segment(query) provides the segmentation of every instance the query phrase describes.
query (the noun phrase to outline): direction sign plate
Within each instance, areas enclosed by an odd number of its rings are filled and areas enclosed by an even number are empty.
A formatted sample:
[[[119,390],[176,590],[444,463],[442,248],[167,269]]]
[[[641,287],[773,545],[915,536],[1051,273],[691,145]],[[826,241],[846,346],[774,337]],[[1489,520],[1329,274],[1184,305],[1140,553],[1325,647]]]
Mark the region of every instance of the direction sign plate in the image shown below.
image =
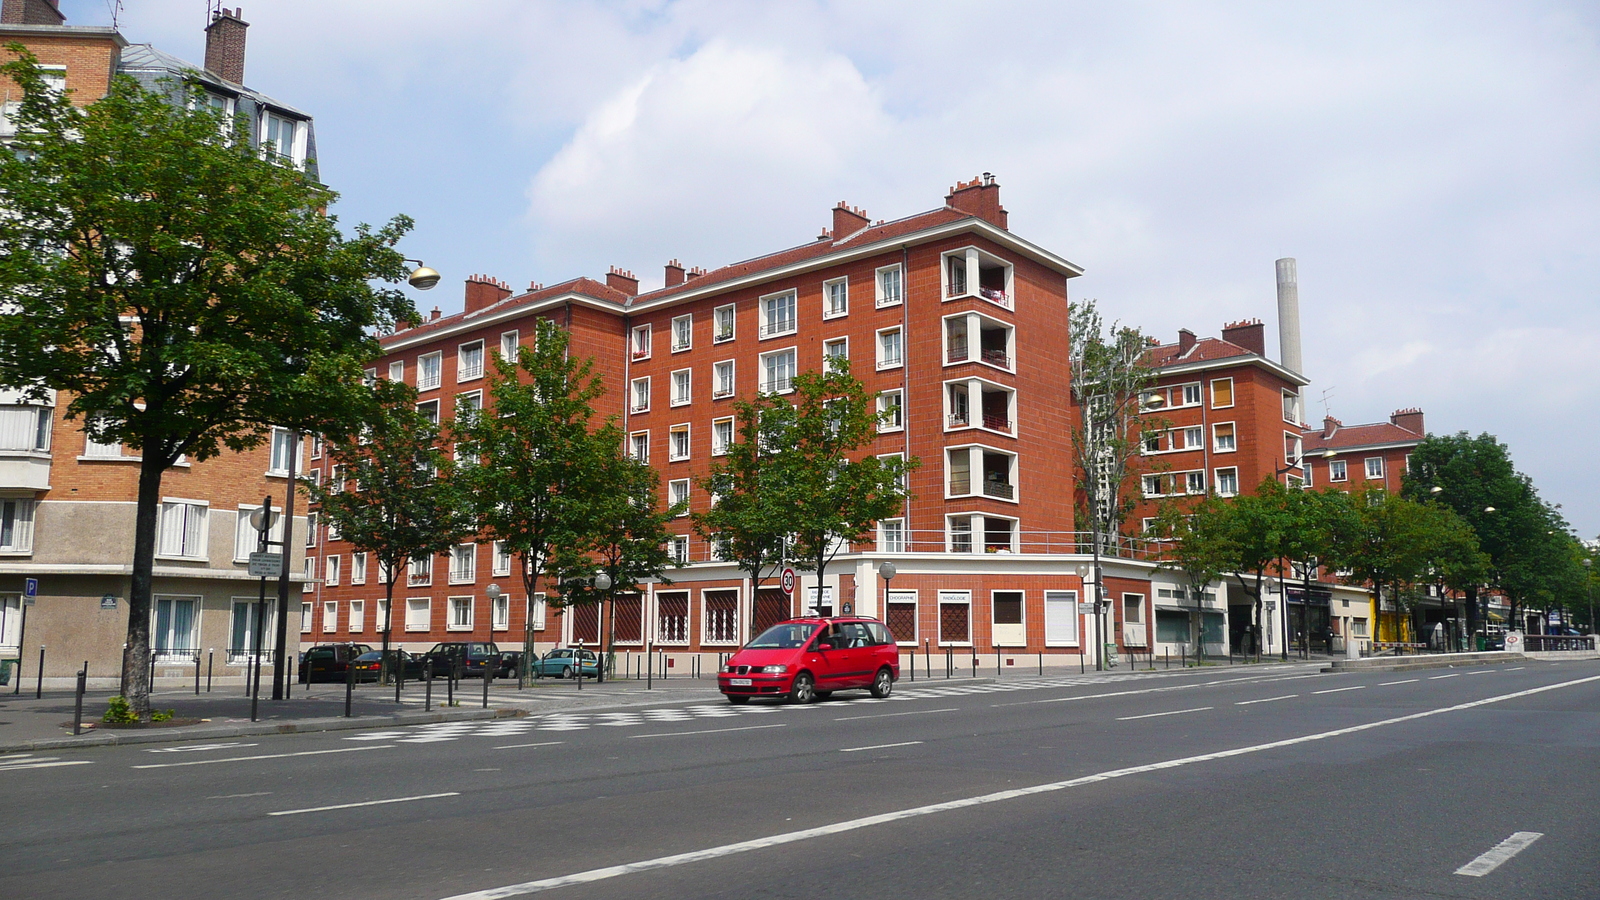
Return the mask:
[[[248,568],[248,574],[253,577],[269,577],[278,575],[281,571],[282,559],[280,554],[267,552],[252,552],[249,557]]]
[[[1094,612],[1094,606],[1093,602],[1078,602],[1078,613],[1081,615],[1092,615]]]

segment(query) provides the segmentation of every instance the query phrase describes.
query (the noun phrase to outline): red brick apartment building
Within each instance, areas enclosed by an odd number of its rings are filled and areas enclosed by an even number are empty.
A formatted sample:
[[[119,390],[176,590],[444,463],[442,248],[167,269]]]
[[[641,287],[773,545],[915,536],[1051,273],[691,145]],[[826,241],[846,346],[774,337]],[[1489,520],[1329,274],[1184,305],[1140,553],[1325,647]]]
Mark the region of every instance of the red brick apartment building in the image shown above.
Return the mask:
[[[541,317],[569,330],[574,354],[593,357],[608,391],[599,412],[622,418],[630,451],[660,471],[664,504],[686,498],[696,511],[709,501],[696,485],[734,436],[732,400],[759,391],[787,392],[792,376],[843,355],[889,415],[872,453],[920,457],[904,513],[881,523],[874,540],[849,547],[829,567],[824,585],[805,574],[792,604],[769,581],[757,589],[678,520],[674,551],[687,565],[639,598],[623,598],[604,630],[623,652],[652,644],[676,652],[729,652],[764,626],[811,605],[883,617],[904,645],[1079,655],[1086,624],[1075,608],[1082,587],[1068,447],[1067,284],[1080,267],[1010,232],[995,180],[987,176],[954,186],[939,208],[885,223],[842,203],[833,209],[831,227],[808,243],[707,272],[667,263],[664,288],[640,294],[634,275],[613,269],[602,282],[582,278],[517,294],[490,277],[469,279],[465,310],[389,336],[376,374],[417,385],[423,404],[447,419],[458,402],[481,404],[490,354],[526,341]],[[507,558],[481,541],[414,566],[394,617],[395,639],[412,648],[445,639],[520,639],[527,604],[541,645],[599,640],[603,625],[592,608],[558,616],[520,596]],[[381,618],[377,580],[344,544],[324,536],[307,626],[318,639],[371,639]],[[1107,586],[1144,604],[1154,564],[1129,559],[1109,566]],[[875,573],[884,560],[894,560],[899,573],[888,586]],[[491,609],[486,588],[494,580],[509,594]]]
[[[139,459],[120,445],[91,442],[79,426],[57,414],[69,397],[23,400],[19,391],[0,391],[0,660],[23,660],[27,676],[34,675],[41,644],[47,648],[44,675],[66,679],[86,661],[96,682],[118,675],[126,630]],[[155,567],[151,641],[159,675],[193,675],[196,658],[213,659],[215,677],[241,676],[253,642],[253,622],[246,611],[257,595],[257,582],[246,573],[247,556],[256,544],[247,516],[269,494],[280,508],[288,488],[288,432],[278,431],[266,448],[200,463],[180,463],[165,473]],[[274,139],[280,154],[315,174],[311,117],[242,85],[246,24],[227,9],[215,14],[207,30],[207,69],[189,64],[145,44],[130,44],[115,28],[67,25],[54,0],[5,0],[0,7],[0,45],[19,41],[37,55],[49,81],[72,92],[72,102],[85,106],[105,96],[114,75],[129,75],[152,89],[169,77],[203,86],[214,106],[244,115],[256,139]],[[0,146],[16,133],[10,117],[20,99],[14,85],[0,80]],[[24,646],[22,596],[26,578],[39,580],[37,604],[28,609]],[[291,562],[300,581],[302,520],[298,520]],[[299,634],[291,627],[290,653]]]
[[[1303,434],[1306,452],[1312,471],[1307,475],[1314,485],[1332,486],[1348,492],[1379,488],[1392,492],[1400,491],[1411,453],[1426,436],[1423,411],[1415,408],[1396,410],[1386,422],[1349,426],[1330,416],[1325,417],[1321,430],[1309,429]]]

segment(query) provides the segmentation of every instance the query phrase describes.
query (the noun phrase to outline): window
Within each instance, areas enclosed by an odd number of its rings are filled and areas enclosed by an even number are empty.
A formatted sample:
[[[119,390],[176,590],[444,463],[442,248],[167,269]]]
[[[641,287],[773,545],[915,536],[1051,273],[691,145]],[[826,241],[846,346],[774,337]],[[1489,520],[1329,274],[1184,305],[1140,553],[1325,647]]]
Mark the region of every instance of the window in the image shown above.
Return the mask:
[[[824,282],[823,288],[824,294],[824,319],[834,318],[848,314],[848,278],[839,278]]]
[[[735,364],[733,359],[714,363],[713,370],[713,399],[719,399],[733,396],[735,392]]]
[[[409,631],[428,631],[431,627],[431,598],[407,598],[406,603],[404,630]]]
[[[972,516],[956,516],[949,519],[948,539],[950,552],[959,553],[969,553],[973,551],[972,534]]]
[[[435,352],[418,357],[418,381],[417,386],[419,390],[426,390],[438,388],[441,384],[442,372],[442,361],[440,352]]]
[[[1146,497],[1181,496],[1198,493],[1204,493],[1205,489],[1204,471],[1186,471],[1142,475],[1141,480],[1142,493]]]
[[[1199,449],[1203,448],[1204,441],[1203,434],[1203,428],[1199,426],[1184,428],[1182,432],[1183,438],[1183,449]]]
[[[484,366],[484,343],[482,339],[459,346],[457,359],[458,365],[457,381],[462,381],[476,379],[482,377]]]
[[[492,548],[492,575],[503,577],[511,575],[511,554],[507,551],[505,541],[494,541]]]
[[[121,443],[114,440],[100,441],[89,435],[86,426],[84,457],[92,459],[115,459],[123,456],[123,449]],[[99,419],[103,418],[97,415],[93,418]]]
[[[1351,618],[1351,632],[1353,637],[1359,637],[1364,638],[1368,636],[1368,619],[1364,617]]]
[[[338,619],[338,605],[337,601],[327,601],[323,603],[322,626],[323,633],[332,633],[337,631]]]
[[[640,413],[648,411],[650,406],[650,377],[642,377],[634,379],[631,383],[632,391],[631,412]]]
[[[902,333],[900,328],[896,327],[877,331],[877,368],[882,369],[896,367],[903,364],[902,340]]]
[[[734,644],[739,643],[738,612],[738,592],[731,590],[703,591],[705,643]]]
[[[475,580],[476,544],[460,544],[452,547],[450,553],[449,583],[454,584],[464,584],[471,583]]]
[[[392,633],[392,624],[389,619],[389,602],[385,599],[379,599],[375,601],[375,628],[381,633]]]
[[[711,455],[716,456],[725,455],[734,439],[734,421],[731,417],[713,420],[712,424],[711,447]]]
[[[917,591],[892,590],[887,592],[885,623],[896,643],[905,646],[917,646]]]
[[[1284,460],[1286,465],[1299,466],[1303,458],[1303,441],[1300,435],[1285,432],[1284,437]]]
[[[1233,391],[1233,378],[1228,378],[1215,379],[1210,382],[1211,392],[1211,408],[1225,408],[1234,406]]]
[[[364,369],[363,376],[363,384],[369,388],[375,386],[377,382],[377,370],[374,366],[373,368]]]
[[[31,551],[34,517],[35,501],[27,499],[2,498],[0,502],[0,552],[18,553]]]
[[[792,388],[792,380],[796,372],[796,351],[791,349],[762,354],[760,358],[762,369],[762,379],[761,390],[766,393],[788,393]]]
[[[1216,493],[1220,496],[1236,496],[1238,492],[1238,479],[1237,468],[1230,467],[1214,470]]]
[[[1213,448],[1215,452],[1232,452],[1236,450],[1236,434],[1234,422],[1213,424]]]
[[[941,277],[943,281],[945,300],[976,295],[987,301],[1006,309],[1012,309],[1012,265],[972,246],[943,254]]]
[[[687,564],[689,560],[689,537],[685,535],[672,536],[668,551],[673,561],[680,564]]]
[[[796,292],[792,290],[760,298],[761,327],[760,334],[761,339],[793,333],[797,330],[796,307]]]
[[[823,345],[823,359],[825,371],[836,371],[838,367],[837,360],[848,360],[848,337],[841,337],[825,341]]]
[[[633,359],[637,360],[649,358],[651,354],[651,325],[647,324],[634,327],[631,333],[631,350]]]
[[[307,601],[301,603],[300,630],[301,634],[307,634],[311,632],[312,628],[313,607],[311,602]]]
[[[903,301],[902,272],[900,265],[893,265],[876,270],[876,306],[881,307],[896,305]]]
[[[880,432],[896,431],[904,429],[903,402],[903,396],[900,390],[884,391],[878,395],[877,404]]]
[[[457,395],[455,418],[462,423],[471,423],[482,408],[482,391],[473,391]]]
[[[504,360],[513,363],[517,362],[519,356],[520,336],[518,331],[514,330],[501,333],[499,353]]]
[[[690,459],[690,426],[686,424],[680,424],[671,427],[669,434],[669,461],[675,461]]]
[[[338,555],[331,555],[326,558],[325,567],[325,583],[330,586],[336,586],[340,584],[341,566],[341,557]]]
[[[447,630],[454,631],[471,630],[473,626],[473,597],[448,597],[449,611],[449,618],[447,624]]]
[[[50,433],[53,417],[51,408],[45,406],[8,405],[0,407],[0,451],[48,451],[50,446]],[[117,453],[112,455],[120,455],[120,447]]]
[[[1200,404],[1201,400],[1199,382],[1180,385],[1158,387],[1145,391],[1141,396],[1141,406],[1146,410],[1181,408]]]
[[[1369,457],[1364,460],[1366,477],[1369,480],[1380,480],[1384,478],[1384,461],[1382,457]]]
[[[502,594],[491,601],[491,626],[493,630],[509,630],[510,597],[506,594]]]
[[[657,642],[665,644],[688,644],[689,622],[688,593],[683,591],[663,592],[657,594],[658,620]]]
[[[431,584],[433,558],[430,554],[411,559],[409,566],[407,582],[409,586],[426,586]]]
[[[361,600],[352,600],[349,605],[348,624],[348,631],[352,633],[361,633],[364,629],[364,610],[365,602]]]
[[[878,458],[888,464],[891,460],[896,461],[894,465],[903,465],[904,453],[879,454]],[[903,467],[900,471],[900,476],[897,482],[897,486],[900,491],[908,491],[908,474]]]
[[[1190,494],[1201,494],[1206,493],[1204,471],[1194,471],[1185,473],[1185,493]]]
[[[948,645],[970,645],[970,591],[939,591],[938,596],[939,611],[938,620],[938,642],[941,646]]]
[[[903,553],[905,549],[905,528],[903,519],[887,519],[879,522],[879,552]]]
[[[318,522],[319,514],[315,510],[306,514],[305,547],[309,548],[317,546],[319,536],[318,529]]]
[[[310,593],[315,591],[316,587],[316,557],[307,557],[303,562],[303,574],[302,589],[303,593]]]
[[[640,431],[630,435],[629,453],[634,459],[644,463],[649,463],[649,431]]]
[[[152,651],[162,655],[188,655],[194,653],[198,647],[200,597],[174,597],[157,595],[154,599],[153,612],[154,621],[150,638]]]
[[[162,501],[159,527],[158,556],[202,559],[206,558],[208,505],[201,501],[179,500]]]
[[[693,318],[691,314],[675,317],[671,320],[672,336],[671,350],[676,353],[692,349],[692,334]]]
[[[671,378],[671,390],[670,405],[675,406],[688,405],[691,401],[691,378],[692,370],[687,369],[672,371]]]
[[[263,158],[298,164],[300,159],[301,152],[297,138],[299,130],[297,121],[268,111],[263,117],[263,126],[261,148]]]
[[[717,307],[713,310],[714,323],[713,343],[719,343],[733,340],[735,336],[735,304],[729,304]]]
[[[403,382],[405,363],[402,361],[392,361],[388,367],[388,379],[393,382]]]
[[[968,291],[967,262],[965,251],[958,252],[945,255],[946,297],[957,297],[966,295]]]
[[[688,507],[690,488],[690,479],[675,479],[668,482],[668,502],[669,508],[676,509],[678,517],[688,515]]]
[[[1284,421],[1297,424],[1301,423],[1302,419],[1300,408],[1300,397],[1298,393],[1286,390],[1282,394],[1282,412]]]
[[[268,475],[277,476],[287,476],[289,472],[291,454],[294,449],[295,434],[287,429],[274,428],[270,440],[270,454]],[[299,473],[300,469],[298,459],[295,459],[295,474]]]
[[[234,559],[241,562],[248,560],[250,554],[259,548],[259,533],[250,521],[250,515],[259,507],[247,506],[240,506],[236,513],[236,527]],[[281,508],[273,508],[273,525],[269,528],[268,540],[279,542],[283,541],[284,521]]]
[[[351,553],[350,585],[362,585],[366,584],[368,552],[361,551]]]
[[[1347,463],[1343,460],[1334,460],[1329,462],[1329,480],[1332,482],[1344,482],[1348,480]]]

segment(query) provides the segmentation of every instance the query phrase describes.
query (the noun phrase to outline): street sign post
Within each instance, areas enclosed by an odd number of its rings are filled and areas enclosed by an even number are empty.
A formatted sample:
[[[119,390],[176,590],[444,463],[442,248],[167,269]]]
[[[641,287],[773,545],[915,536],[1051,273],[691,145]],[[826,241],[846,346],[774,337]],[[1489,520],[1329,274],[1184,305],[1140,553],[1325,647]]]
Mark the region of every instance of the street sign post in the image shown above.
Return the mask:
[[[252,577],[271,577],[278,574],[281,566],[281,555],[277,553],[265,552],[252,552],[249,557],[248,566],[248,574]]]

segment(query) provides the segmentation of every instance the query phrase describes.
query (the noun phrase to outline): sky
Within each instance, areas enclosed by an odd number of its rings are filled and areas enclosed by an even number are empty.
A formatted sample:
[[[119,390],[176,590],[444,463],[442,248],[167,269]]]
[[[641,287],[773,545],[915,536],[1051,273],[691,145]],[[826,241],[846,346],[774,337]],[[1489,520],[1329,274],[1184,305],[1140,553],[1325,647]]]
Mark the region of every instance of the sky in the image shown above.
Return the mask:
[[[1262,4],[983,2],[388,0],[240,0],[249,25],[246,83],[315,116],[322,178],[343,196],[333,211],[347,224],[411,215],[417,226],[401,248],[444,273],[445,283],[416,302],[459,311],[464,277],[483,272],[521,289],[621,267],[659,287],[667,260],[711,268],[813,240],[841,199],[888,220],[939,206],[954,181],[994,172],[1014,232],[1084,267],[1068,292],[1170,343],[1181,327],[1215,337],[1224,323],[1255,317],[1267,322],[1269,355],[1277,357],[1274,259],[1297,258],[1309,418],[1372,423],[1403,407],[1422,407],[1430,432],[1493,433],[1584,538],[1600,536],[1600,464],[1600,420],[1600,6],[1583,2]],[[203,62],[204,0],[123,0],[117,23],[127,38]],[[61,0],[70,24],[110,24],[114,0]]]

